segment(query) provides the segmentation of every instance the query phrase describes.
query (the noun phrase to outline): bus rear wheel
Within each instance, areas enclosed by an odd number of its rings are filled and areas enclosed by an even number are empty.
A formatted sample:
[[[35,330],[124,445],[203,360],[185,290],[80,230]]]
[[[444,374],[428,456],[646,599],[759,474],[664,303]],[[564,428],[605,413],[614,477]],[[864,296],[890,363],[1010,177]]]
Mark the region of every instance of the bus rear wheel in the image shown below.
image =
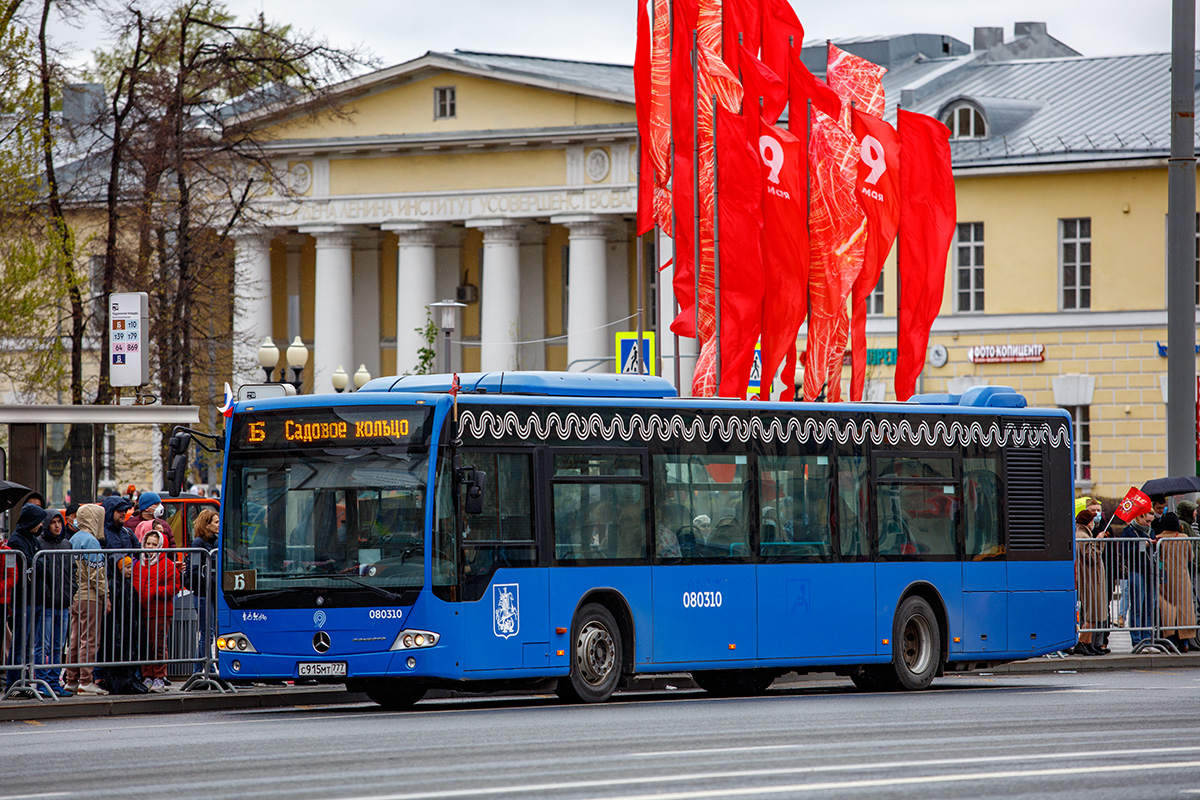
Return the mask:
[[[928,602],[919,596],[910,596],[901,603],[894,618],[892,642],[893,654],[891,663],[880,665],[864,665],[851,672],[850,676],[857,688],[866,691],[922,690],[928,687],[938,672],[942,660],[940,630],[936,615]]]
[[[559,680],[557,692],[560,697],[571,701],[593,703],[606,701],[615,690],[621,675],[623,652],[620,632],[612,613],[601,604],[588,604],[579,611],[572,625],[572,644],[569,675]]]
[[[386,710],[392,711],[409,709],[425,695],[427,691],[426,687],[401,679],[376,678],[366,680],[362,688],[369,698]]]

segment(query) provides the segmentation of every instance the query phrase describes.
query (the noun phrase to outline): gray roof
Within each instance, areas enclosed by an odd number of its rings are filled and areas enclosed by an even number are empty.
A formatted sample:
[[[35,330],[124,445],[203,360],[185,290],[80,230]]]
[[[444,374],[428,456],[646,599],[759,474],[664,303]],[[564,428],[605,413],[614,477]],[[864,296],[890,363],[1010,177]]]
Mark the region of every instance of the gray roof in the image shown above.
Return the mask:
[[[913,93],[905,101],[906,109],[937,116],[961,100],[975,105],[984,115],[990,133],[986,139],[952,141],[955,167],[1158,157],[1168,155],[1170,142],[1170,54],[1153,54],[1103,57],[1074,57],[992,62],[985,58],[964,58],[943,74],[932,79],[934,61],[921,66],[924,75],[902,70],[885,78],[890,116],[907,88]]]
[[[521,77],[551,82],[583,90],[624,95],[632,102],[634,95],[633,71],[631,66],[515,55],[456,50],[450,53],[431,52],[427,55],[459,63],[469,68],[494,72],[499,77]]]

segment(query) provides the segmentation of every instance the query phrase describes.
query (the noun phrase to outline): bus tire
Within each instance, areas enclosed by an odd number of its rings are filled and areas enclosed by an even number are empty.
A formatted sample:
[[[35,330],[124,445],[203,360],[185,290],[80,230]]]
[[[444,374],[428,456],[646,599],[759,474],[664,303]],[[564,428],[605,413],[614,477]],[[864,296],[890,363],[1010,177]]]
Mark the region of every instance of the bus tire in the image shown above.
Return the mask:
[[[768,670],[707,670],[692,673],[693,680],[702,689],[708,693],[718,697],[739,697],[761,695],[774,681],[778,674]]]
[[[914,595],[906,598],[900,605],[896,613],[893,628],[893,655],[892,664],[885,674],[890,688],[909,690],[920,690],[928,687],[938,672],[942,660],[940,631],[937,618],[931,606],[924,598]]]
[[[564,699],[576,702],[594,703],[607,701],[615,690],[622,674],[623,645],[619,628],[611,612],[603,605],[592,603],[579,610],[572,627],[569,676],[559,680],[557,694]]]
[[[392,711],[409,709],[417,702],[423,698],[427,691],[425,686],[401,679],[369,679],[364,682],[363,690],[370,699],[386,710]]]

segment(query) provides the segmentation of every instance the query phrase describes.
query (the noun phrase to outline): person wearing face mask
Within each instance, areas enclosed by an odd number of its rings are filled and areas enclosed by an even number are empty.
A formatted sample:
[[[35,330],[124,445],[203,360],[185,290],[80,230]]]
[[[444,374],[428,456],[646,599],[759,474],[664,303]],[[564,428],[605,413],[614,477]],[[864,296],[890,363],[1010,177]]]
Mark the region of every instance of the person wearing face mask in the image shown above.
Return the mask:
[[[145,535],[143,556],[133,565],[133,581],[143,606],[148,646],[146,652],[151,658],[167,659],[168,634],[173,616],[173,598],[180,588],[179,574],[175,564],[170,558],[161,553],[162,535],[151,529]],[[165,662],[143,664],[142,672],[150,692],[166,692],[167,668]]]
[[[1103,545],[1098,542],[1095,527],[1099,517],[1098,505],[1090,497],[1076,500],[1076,585],[1080,607],[1080,624],[1079,643],[1071,650],[1075,655],[1094,656],[1107,654],[1109,650],[1093,644],[1094,629],[1106,627],[1109,595],[1107,591],[1108,583],[1103,553]]]
[[[162,517],[164,509],[159,495],[152,491],[145,491],[137,498],[136,512],[130,514],[124,522],[124,526],[132,533],[143,522]]]
[[[74,587],[73,575],[74,559],[58,554],[59,551],[71,551],[71,545],[66,535],[65,523],[60,510],[48,510],[45,524],[37,543],[43,555],[35,560],[33,625],[34,629],[34,665],[52,665],[60,662],[65,642]],[[59,679],[59,670],[44,666],[36,670],[36,678],[48,684],[51,692],[59,696],[70,696],[74,693],[63,688]],[[39,691],[45,693],[45,689],[39,686]]]

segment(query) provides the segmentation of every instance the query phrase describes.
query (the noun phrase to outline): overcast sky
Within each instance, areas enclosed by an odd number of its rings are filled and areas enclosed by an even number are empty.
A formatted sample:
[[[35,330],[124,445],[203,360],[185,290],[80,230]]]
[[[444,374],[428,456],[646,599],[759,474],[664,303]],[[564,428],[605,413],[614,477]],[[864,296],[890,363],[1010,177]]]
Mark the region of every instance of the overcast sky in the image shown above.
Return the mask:
[[[402,63],[428,51],[475,50],[632,64],[636,7],[635,0],[338,0],[227,0],[228,7],[241,18],[261,12],[270,20],[291,24],[297,29],[322,35],[337,47],[364,46],[384,66]],[[1047,22],[1049,33],[1086,56],[1170,51],[1171,2],[1161,0],[1134,3],[1127,0],[929,0],[827,0],[822,3],[792,0],[809,38],[823,39],[919,32],[951,35],[971,44],[974,26],[1004,27],[1006,41],[1011,38],[1015,21]],[[75,41],[81,54],[103,44],[103,25],[91,21],[79,29],[59,28],[59,39]]]

